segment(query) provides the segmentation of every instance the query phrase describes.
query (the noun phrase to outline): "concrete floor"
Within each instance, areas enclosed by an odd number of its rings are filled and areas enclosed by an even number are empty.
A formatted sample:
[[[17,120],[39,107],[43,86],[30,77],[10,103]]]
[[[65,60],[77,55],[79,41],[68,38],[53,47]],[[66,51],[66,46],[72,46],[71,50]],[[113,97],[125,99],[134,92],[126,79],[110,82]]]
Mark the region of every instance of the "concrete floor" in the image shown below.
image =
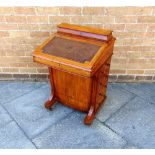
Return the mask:
[[[45,110],[43,103],[48,99],[50,91],[49,84],[44,82],[40,83],[36,82],[0,82],[0,148],[104,148],[155,148],[155,84],[128,84],[124,83],[110,84],[108,86],[107,99],[105,105],[102,107],[91,126],[84,126],[83,121],[85,114],[69,108],[57,102],[52,111]]]

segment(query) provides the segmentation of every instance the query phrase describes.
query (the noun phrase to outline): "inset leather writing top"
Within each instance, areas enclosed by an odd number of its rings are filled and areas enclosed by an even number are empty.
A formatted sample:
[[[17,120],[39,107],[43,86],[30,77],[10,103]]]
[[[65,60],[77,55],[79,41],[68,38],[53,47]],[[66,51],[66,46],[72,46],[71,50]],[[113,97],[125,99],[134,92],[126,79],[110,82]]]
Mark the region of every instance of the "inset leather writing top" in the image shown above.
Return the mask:
[[[44,54],[45,53],[56,56],[68,59],[82,63],[84,63],[86,61],[90,61],[94,56],[101,46],[96,45],[78,41],[67,39],[66,38],[54,37],[53,39],[46,44],[46,46],[44,46],[42,50]]]

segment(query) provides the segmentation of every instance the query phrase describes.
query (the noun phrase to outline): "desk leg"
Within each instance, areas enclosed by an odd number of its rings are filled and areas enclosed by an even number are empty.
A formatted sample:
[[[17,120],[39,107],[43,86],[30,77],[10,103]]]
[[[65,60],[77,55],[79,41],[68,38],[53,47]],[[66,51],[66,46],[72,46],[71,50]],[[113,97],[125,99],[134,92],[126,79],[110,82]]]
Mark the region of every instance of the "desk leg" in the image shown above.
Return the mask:
[[[104,103],[106,99],[106,95],[102,101],[101,101],[96,109],[95,108],[94,106],[90,106],[92,107],[90,108],[88,113],[84,120],[84,122],[86,125],[90,125],[92,122],[94,118],[99,110],[103,103],[103,101]]]
[[[52,108],[52,107],[56,101],[55,92],[55,90],[53,78],[52,68],[49,67],[48,70],[49,68],[49,76],[51,88],[51,95],[48,101],[45,102],[45,108],[49,109],[50,111]]]
[[[86,125],[90,125],[92,122],[95,116],[95,107],[92,105],[89,110],[89,111],[84,120],[84,122]]]
[[[91,105],[87,115],[86,116],[84,120],[84,122],[86,125],[90,125],[92,122],[95,116],[96,112],[96,108],[95,107],[96,103],[96,99],[98,84],[97,86],[98,82],[98,77],[99,76],[95,75],[92,80],[93,80],[92,87],[91,101]]]
[[[45,102],[45,108],[49,110],[53,109],[52,108],[52,107],[56,101],[56,100],[52,95],[49,100]]]
[[[106,90],[104,89],[107,89],[108,77],[109,75],[110,66],[111,56],[107,61],[94,76],[93,78],[92,76],[92,82],[93,80],[92,87],[91,104],[90,108],[86,117],[85,118],[84,123],[88,125],[92,122],[96,114],[102,105],[105,101],[106,97]],[[104,79],[106,79],[107,77],[107,80]]]

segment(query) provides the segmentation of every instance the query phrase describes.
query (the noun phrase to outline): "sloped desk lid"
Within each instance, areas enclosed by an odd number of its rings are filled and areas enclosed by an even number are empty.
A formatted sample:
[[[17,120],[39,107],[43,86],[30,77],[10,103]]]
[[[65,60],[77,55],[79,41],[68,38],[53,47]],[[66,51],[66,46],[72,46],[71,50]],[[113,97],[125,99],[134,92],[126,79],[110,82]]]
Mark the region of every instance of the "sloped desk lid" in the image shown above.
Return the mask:
[[[69,59],[78,62],[83,63],[87,61],[91,61],[91,60],[97,52],[101,46],[84,42],[76,41],[77,40],[72,40],[64,38],[56,37],[56,36],[43,47],[42,52],[47,54],[52,55],[59,57],[66,58],[64,59]]]
[[[115,39],[112,35],[112,31],[105,30],[92,28],[88,28],[86,27],[69,24],[60,24],[56,33],[48,38],[48,39],[39,46],[37,47],[33,53],[33,60],[40,63],[47,65],[50,67],[78,74],[86,76],[92,76],[95,71],[105,62],[108,57],[112,55],[112,50]]]

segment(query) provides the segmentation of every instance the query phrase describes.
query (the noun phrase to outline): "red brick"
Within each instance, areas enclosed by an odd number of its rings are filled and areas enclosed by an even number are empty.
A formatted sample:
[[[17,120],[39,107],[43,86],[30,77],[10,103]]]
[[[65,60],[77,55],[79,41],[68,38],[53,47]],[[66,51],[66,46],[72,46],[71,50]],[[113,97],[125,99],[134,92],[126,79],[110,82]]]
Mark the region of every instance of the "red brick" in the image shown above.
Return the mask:
[[[45,68],[37,68],[37,72],[40,73],[47,73],[48,75],[48,68],[47,67]]]
[[[72,17],[71,18],[71,23],[75,23],[79,24],[86,23],[92,23],[92,17],[90,16],[74,16]]]
[[[7,22],[10,23],[26,23],[26,17],[24,16],[5,16]]]
[[[0,7],[0,14],[13,14],[14,12],[13,7]]]
[[[117,75],[109,75],[109,81],[111,82],[112,81],[113,82],[117,80]]]
[[[138,17],[138,23],[155,23],[155,16],[140,16],[142,17]]]
[[[46,74],[30,74],[30,78],[35,79],[36,79],[36,81],[40,80],[41,79],[47,79],[48,77],[48,75]]]
[[[0,22],[5,22],[5,17],[4,16],[0,16]]]
[[[12,51],[14,50],[10,51],[12,50],[6,52],[6,56],[25,56],[25,53],[21,51]]]
[[[24,62],[23,64],[23,62],[17,63],[19,62],[13,62],[8,65],[11,67],[27,67],[27,64],[29,64]]]
[[[127,70],[127,74],[144,74],[144,70]]]
[[[40,37],[38,38],[43,37],[48,37],[49,36],[49,32],[42,32],[38,31],[36,32],[30,32],[30,36],[33,37]]]
[[[6,51],[2,50],[0,50],[0,54],[1,58],[2,56],[6,56]]]
[[[20,73],[37,73],[36,68],[19,68]]]
[[[15,7],[14,10],[15,14],[24,14],[28,15],[31,14],[35,14],[35,8],[29,7]]]
[[[60,14],[65,15],[81,15],[81,8],[79,7],[61,7],[60,10]]]
[[[70,17],[66,16],[49,16],[49,22],[53,24],[53,23],[58,24],[64,22],[65,22],[69,23],[70,21]]]
[[[6,80],[7,79],[12,79],[12,74],[9,73],[9,74],[4,73],[3,75],[1,72],[0,77],[0,79]]]
[[[110,74],[125,74],[126,72],[126,70],[120,70],[122,69],[118,70],[120,69],[114,69],[116,70],[111,69],[110,72]]]
[[[131,32],[125,32],[119,31],[115,32],[114,30],[113,35],[118,39],[122,39],[129,38],[133,38],[135,35],[135,33]],[[139,38],[139,37],[138,36],[138,38]]]
[[[27,22],[30,23],[48,23],[48,16],[27,16]]]
[[[155,24],[149,24],[148,27],[147,31],[150,32],[155,32]]]
[[[128,61],[128,63],[140,63],[138,64],[142,63],[146,63],[148,61],[146,59],[142,58],[141,59],[139,58],[135,59],[137,58],[130,58]]]
[[[121,81],[119,82],[124,81],[128,81],[136,79],[135,78],[135,76],[133,75],[119,75],[118,77],[118,81]]]
[[[56,31],[56,27],[57,29],[56,25],[50,24],[40,24],[39,27],[40,30],[51,31]]]
[[[23,31],[10,31],[9,33],[10,37],[14,38],[15,39],[19,39],[15,37],[28,37],[29,36],[29,32]]]
[[[153,77],[151,76],[136,76],[135,80],[141,81],[152,80]]]
[[[5,73],[11,73],[9,72],[14,73],[16,72],[17,74],[19,71],[19,69],[17,68],[2,68],[2,72]]]
[[[115,18],[115,22],[118,23],[136,23],[137,21],[137,16],[123,16],[119,17],[121,16],[116,16]]]
[[[110,23],[108,24],[104,24],[103,28],[107,29],[111,29],[115,32],[118,32],[116,31],[120,32],[124,31],[125,27],[125,24],[118,24]]]
[[[39,67],[37,68],[42,67],[46,67],[44,65],[36,62],[30,62],[32,63],[27,63],[27,66],[30,67]]]
[[[18,79],[24,79],[28,80],[29,76],[29,74],[13,74],[13,78],[20,80]]]
[[[111,7],[107,8],[107,15],[119,16],[126,15],[151,15],[152,11],[152,7]]]
[[[0,31],[0,38],[4,37],[8,37],[9,35],[9,33],[8,32]]]
[[[125,30],[129,32],[146,32],[147,28],[147,25],[145,24],[126,24]]]
[[[90,23],[85,23],[81,24],[83,25],[96,28],[102,28],[103,26],[103,24],[100,24],[96,23],[98,24],[94,23],[96,24]]]
[[[39,30],[39,25],[35,24],[18,24],[19,31],[20,30]]]
[[[84,7],[82,12],[84,16],[85,15],[104,15],[106,11],[104,7]]]
[[[92,19],[93,23],[114,23],[114,17],[106,16],[93,16]]]
[[[6,23],[8,24],[2,23],[4,24],[0,23],[0,30],[18,30],[18,28],[17,24],[10,24]]]
[[[58,15],[59,13],[59,8],[57,7],[38,7],[36,8],[37,14],[43,14],[54,15]]]
[[[147,74],[155,74],[155,69],[153,70],[145,70],[144,73]]]

